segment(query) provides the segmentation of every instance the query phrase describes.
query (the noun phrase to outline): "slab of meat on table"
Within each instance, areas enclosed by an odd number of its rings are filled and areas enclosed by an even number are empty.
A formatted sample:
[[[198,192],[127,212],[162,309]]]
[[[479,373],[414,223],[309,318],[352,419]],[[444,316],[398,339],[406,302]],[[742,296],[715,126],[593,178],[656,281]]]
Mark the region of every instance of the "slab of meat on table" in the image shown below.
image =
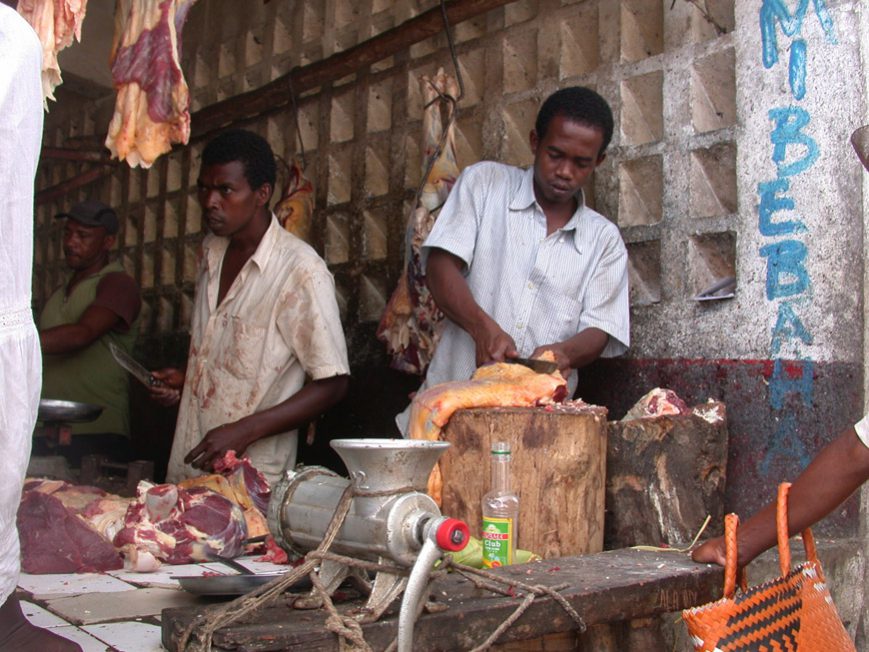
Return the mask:
[[[240,555],[247,532],[244,516],[239,506],[223,496],[203,487],[196,487],[186,490],[171,484],[156,485],[143,481],[139,484],[137,498],[129,507],[125,516],[125,526],[113,539],[114,546],[123,552],[131,569],[142,572],[156,570],[161,563],[180,564],[207,561],[216,557],[231,558]]]
[[[182,480],[178,485],[180,488],[189,490],[195,487],[204,487],[218,493],[227,498],[242,509],[247,528],[248,537],[253,538],[269,533],[267,521],[265,517],[270,496],[270,489],[267,479],[250,462],[247,457],[238,458],[234,451],[230,450],[214,464],[216,473]]]
[[[41,573],[104,571],[123,567],[142,572],[155,571],[162,563],[177,564],[206,561],[215,557],[235,557],[243,552],[243,542],[246,538],[268,533],[265,513],[270,495],[269,483],[247,458],[238,459],[232,450],[214,466],[219,473],[189,480],[178,485],[141,482],[135,499],[111,495],[96,487],[74,485],[58,480],[27,480],[18,514],[18,525],[22,543],[22,563],[26,572]]]
[[[423,76],[420,81],[425,109],[423,117],[423,172],[426,176],[415,207],[407,227],[405,242],[405,265],[396,288],[385,308],[376,336],[386,344],[392,368],[409,373],[424,374],[429,364],[439,337],[439,325],[443,318],[427,287],[421,256],[421,247],[431,231],[440,208],[445,201],[459,173],[455,150],[455,100],[458,96],[458,85],[455,79],[440,69],[434,77]],[[442,115],[442,108],[446,115],[446,127]]]
[[[105,144],[114,156],[134,166],[150,167],[156,158],[171,149],[172,143],[187,144],[190,135],[189,91],[180,67],[182,27],[195,0],[117,0],[115,11],[115,32],[110,59],[113,80],[117,93],[115,111],[109,126]]]
[[[96,572],[123,568],[124,564],[122,556],[107,538],[78,513],[91,503],[104,499],[109,495],[95,488],[85,487],[78,495],[74,488],[66,483],[54,483],[54,486],[40,487],[38,483],[27,482],[18,511],[17,521],[22,555],[22,571],[34,574],[51,573]],[[83,505],[79,508],[63,503],[65,497],[71,505]],[[58,493],[52,490],[64,489]]]
[[[552,404],[564,400],[567,394],[566,380],[558,371],[548,374],[538,373],[522,365],[505,363],[495,363],[479,367],[470,380],[442,383],[416,394],[411,405],[409,428],[409,438],[435,441],[441,438],[442,431],[456,410],[468,408],[514,407],[527,407]],[[442,491],[442,479],[440,468],[436,465],[429,479],[428,493],[440,506]],[[551,355],[543,354],[542,359],[554,360]]]
[[[81,42],[81,25],[86,13],[87,0],[19,0],[17,10],[34,29],[41,42],[43,55],[42,84],[46,107],[48,99],[55,100],[53,93],[54,88],[63,82],[57,56],[58,52],[72,44],[74,38]]]

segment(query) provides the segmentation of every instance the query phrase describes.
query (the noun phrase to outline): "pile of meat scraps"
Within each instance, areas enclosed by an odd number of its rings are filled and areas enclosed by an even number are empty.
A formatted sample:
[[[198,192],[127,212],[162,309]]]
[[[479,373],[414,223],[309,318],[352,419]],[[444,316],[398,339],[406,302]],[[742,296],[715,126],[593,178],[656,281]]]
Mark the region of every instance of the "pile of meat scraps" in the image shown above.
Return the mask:
[[[522,365],[509,363],[495,363],[479,367],[470,380],[443,383],[418,393],[412,401],[409,428],[409,439],[440,440],[442,431],[456,410],[470,408],[513,407],[526,407],[546,405],[565,400],[567,393],[566,379],[557,371],[550,374],[538,373]],[[436,465],[429,479],[427,491],[439,506],[442,499],[442,477],[439,465]],[[540,357],[551,361],[555,358],[547,353]]]
[[[258,534],[265,526],[264,515],[270,492],[267,481],[245,458],[238,460],[231,451],[222,461],[216,474],[190,480],[178,485],[140,482],[136,498],[125,498],[107,493],[95,487],[73,485],[62,481],[33,479],[26,481],[17,519],[22,553],[22,570],[33,574],[107,571],[125,567],[140,572],[155,571],[162,563],[179,564],[200,562],[219,557],[231,558],[243,553],[243,542],[249,535],[248,521]]]
[[[648,418],[669,415],[690,414],[691,410],[687,405],[673,390],[662,388],[654,388],[638,400],[628,411],[622,419],[622,421],[644,418]]]

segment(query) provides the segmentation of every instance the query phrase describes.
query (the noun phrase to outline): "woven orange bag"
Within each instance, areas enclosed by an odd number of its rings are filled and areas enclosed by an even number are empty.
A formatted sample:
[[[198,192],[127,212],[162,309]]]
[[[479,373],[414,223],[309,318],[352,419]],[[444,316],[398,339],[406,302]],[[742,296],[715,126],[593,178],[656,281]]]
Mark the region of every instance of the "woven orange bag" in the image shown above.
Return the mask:
[[[779,485],[777,505],[777,528],[779,560],[782,576],[748,589],[744,573],[740,572],[740,595],[736,596],[737,568],[737,534],[738,516],[729,513],[725,518],[726,559],[724,589],[724,597],[717,601],[686,610],[682,614],[697,652],[855,652],[855,647],[845,630],[827,589],[811,531],[807,528],[802,534],[807,560],[791,569],[788,537],[787,498],[790,482]]]

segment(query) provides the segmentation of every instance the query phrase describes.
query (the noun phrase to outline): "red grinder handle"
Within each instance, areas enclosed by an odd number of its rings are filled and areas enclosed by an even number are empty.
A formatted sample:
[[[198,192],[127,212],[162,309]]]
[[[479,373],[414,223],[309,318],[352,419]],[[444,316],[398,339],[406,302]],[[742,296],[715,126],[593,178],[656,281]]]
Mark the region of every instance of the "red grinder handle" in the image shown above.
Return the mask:
[[[436,543],[441,550],[448,552],[456,552],[465,548],[469,540],[470,536],[469,529],[466,523],[458,519],[452,518],[447,518],[441,523],[436,532]]]

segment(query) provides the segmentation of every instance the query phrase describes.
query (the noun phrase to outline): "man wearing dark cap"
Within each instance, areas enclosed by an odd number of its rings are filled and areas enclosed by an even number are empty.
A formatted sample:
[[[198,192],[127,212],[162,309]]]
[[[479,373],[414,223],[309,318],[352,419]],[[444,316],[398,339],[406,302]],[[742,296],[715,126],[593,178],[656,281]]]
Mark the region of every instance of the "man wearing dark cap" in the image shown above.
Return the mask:
[[[77,401],[102,405],[104,409],[99,418],[93,422],[74,425],[72,445],[63,454],[77,467],[82,455],[90,453],[102,454],[119,461],[129,458],[129,428],[128,375],[113,361],[108,345],[110,341],[128,352],[132,351],[137,332],[137,320],[141,306],[139,287],[118,262],[110,262],[109,253],[114,245],[119,225],[117,214],[112,208],[97,200],[87,200],[56,216],[63,221],[63,250],[70,272],[47,301],[40,318],[40,339],[44,363],[43,398]]]

